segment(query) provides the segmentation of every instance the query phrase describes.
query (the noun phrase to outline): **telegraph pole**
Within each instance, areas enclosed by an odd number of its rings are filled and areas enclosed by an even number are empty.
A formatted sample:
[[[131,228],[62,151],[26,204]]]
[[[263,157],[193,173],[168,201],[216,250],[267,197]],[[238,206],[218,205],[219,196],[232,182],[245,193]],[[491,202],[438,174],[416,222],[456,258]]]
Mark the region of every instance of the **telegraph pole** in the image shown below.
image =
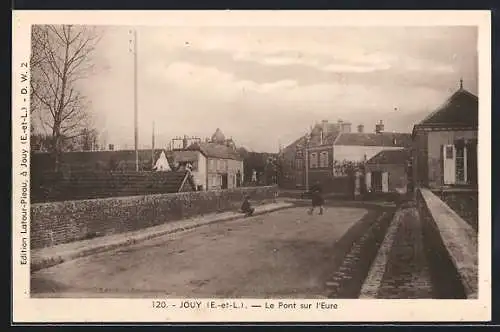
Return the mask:
[[[308,132],[305,137],[305,177],[306,187],[306,191],[309,191],[309,143],[310,137]]]
[[[133,53],[134,57],[134,129],[135,149],[135,153],[136,169],[137,173],[139,171],[139,167],[138,144],[138,103],[137,70],[137,32],[134,28],[133,35],[134,33],[134,49]]]
[[[154,157],[155,141],[155,124],[153,120],[152,127],[152,159],[152,167],[154,167],[155,163]]]

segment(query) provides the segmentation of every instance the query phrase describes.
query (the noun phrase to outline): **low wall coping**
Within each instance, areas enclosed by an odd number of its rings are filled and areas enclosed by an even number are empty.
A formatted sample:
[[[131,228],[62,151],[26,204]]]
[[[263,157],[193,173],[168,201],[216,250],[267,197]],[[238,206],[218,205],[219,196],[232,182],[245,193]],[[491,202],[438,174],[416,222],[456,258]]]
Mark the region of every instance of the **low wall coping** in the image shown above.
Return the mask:
[[[41,202],[29,204],[34,207],[50,206],[56,204],[77,204],[81,202],[98,201],[104,202],[109,201],[119,201],[128,202],[132,199],[138,199],[146,197],[153,198],[182,196],[188,194],[199,193],[214,192],[218,195],[222,195],[222,192],[237,192],[239,191],[244,192],[247,190],[264,189],[277,188],[277,186],[258,186],[254,187],[241,187],[228,189],[218,190],[192,191],[185,192],[167,193],[142,194],[138,195],[120,196],[114,196],[98,198],[82,199],[71,200],[57,201]]]
[[[423,188],[419,188],[422,197],[436,225],[442,240],[460,277],[468,298],[477,298],[478,286],[478,253],[477,234],[471,226],[429,189]]]

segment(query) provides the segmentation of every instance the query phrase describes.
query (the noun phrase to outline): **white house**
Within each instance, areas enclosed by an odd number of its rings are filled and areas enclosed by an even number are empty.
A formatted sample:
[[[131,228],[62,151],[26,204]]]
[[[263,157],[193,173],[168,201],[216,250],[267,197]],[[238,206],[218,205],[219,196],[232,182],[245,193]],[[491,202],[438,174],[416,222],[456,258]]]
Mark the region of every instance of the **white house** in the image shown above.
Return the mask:
[[[383,124],[381,123],[377,125],[377,129],[375,133],[366,133],[362,132],[348,133],[343,133],[339,134],[333,144],[333,159],[334,163],[341,163],[346,161],[355,162],[365,162],[384,150],[399,150],[403,148],[407,148],[411,146],[412,142],[411,134],[405,133],[383,132]],[[334,174],[338,176],[342,174]]]

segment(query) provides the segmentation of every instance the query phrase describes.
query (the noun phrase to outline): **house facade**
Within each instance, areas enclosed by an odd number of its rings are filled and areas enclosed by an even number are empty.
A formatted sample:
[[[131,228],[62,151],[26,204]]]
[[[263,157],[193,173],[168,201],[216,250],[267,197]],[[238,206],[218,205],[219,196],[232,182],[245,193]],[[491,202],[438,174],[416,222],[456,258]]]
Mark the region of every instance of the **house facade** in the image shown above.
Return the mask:
[[[409,162],[411,155],[411,149],[389,149],[381,151],[371,158],[365,163],[365,184],[368,192],[383,193],[395,192],[401,194],[408,192],[408,186],[409,182],[408,171]]]
[[[336,123],[331,123],[324,119],[322,122],[317,124],[311,129],[309,137],[304,136],[299,138],[291,144],[281,150],[278,156],[280,167],[280,172],[278,182],[281,187],[289,189],[303,189],[306,185],[306,162],[309,164],[308,175],[309,184],[318,181],[325,182],[332,178],[333,174],[333,143],[341,131],[350,132],[351,128],[351,124],[340,120]],[[306,157],[306,150],[308,154]]]
[[[197,142],[180,150],[176,150],[172,151],[172,158],[174,162],[182,167],[189,164],[197,187],[201,190],[214,190],[235,188],[241,186],[244,175],[244,163],[236,148],[232,139],[226,140],[220,129],[217,129],[211,139],[204,142]]]
[[[413,147],[412,151],[413,161],[413,177],[415,185],[433,188],[441,188],[451,186],[462,186],[477,187],[478,175],[478,156],[477,152],[478,136],[478,98],[463,88],[462,83],[459,89],[440,107],[419,123],[414,126],[413,133]]]

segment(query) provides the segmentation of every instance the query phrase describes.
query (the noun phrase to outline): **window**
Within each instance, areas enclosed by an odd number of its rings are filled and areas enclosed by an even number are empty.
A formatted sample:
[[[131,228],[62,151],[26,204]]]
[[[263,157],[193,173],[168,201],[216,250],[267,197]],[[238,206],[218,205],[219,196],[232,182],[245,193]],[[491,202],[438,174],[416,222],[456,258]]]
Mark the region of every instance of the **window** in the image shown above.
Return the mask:
[[[323,168],[327,168],[328,166],[328,152],[326,151],[324,151],[320,153],[320,158],[319,165],[320,163],[319,167]]]
[[[296,164],[296,169],[301,170],[304,168],[303,160],[301,159],[296,159],[295,163],[296,162],[295,166]]]
[[[317,168],[318,166],[318,154],[316,153],[311,153],[310,156],[310,168]]]
[[[221,185],[222,183],[222,177],[219,175],[213,175],[211,178],[211,184],[213,187],[217,187]]]
[[[211,159],[209,161],[209,170],[211,171],[215,171],[216,167],[216,160],[212,159]]]
[[[296,158],[302,158],[303,156],[303,151],[301,150],[297,150],[296,153]]]
[[[447,146],[446,147],[446,159],[453,159],[453,146],[449,145]]]

